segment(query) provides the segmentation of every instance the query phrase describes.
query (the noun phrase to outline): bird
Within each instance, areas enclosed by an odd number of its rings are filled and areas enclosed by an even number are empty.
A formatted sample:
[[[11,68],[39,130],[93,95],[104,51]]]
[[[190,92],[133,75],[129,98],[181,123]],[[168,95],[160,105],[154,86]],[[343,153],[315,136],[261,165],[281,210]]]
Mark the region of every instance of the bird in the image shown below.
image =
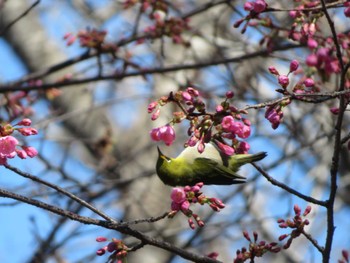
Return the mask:
[[[246,182],[246,178],[236,173],[242,165],[254,162],[261,160],[267,156],[267,152],[261,152],[254,154],[235,154],[231,156],[226,155],[211,143],[206,143],[205,148],[203,153],[199,153],[196,147],[187,147],[175,158],[168,157],[162,153],[158,146],[158,159],[156,165],[156,170],[159,177],[164,184],[172,186],[193,186],[197,183],[201,182],[207,185],[228,185],[244,183]]]

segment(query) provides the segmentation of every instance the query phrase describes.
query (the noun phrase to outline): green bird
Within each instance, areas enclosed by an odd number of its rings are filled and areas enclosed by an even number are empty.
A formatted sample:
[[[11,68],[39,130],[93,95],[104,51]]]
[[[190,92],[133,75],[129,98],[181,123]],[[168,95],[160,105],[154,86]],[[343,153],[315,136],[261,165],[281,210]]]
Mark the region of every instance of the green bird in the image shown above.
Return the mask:
[[[186,147],[177,158],[172,158],[165,156],[158,147],[158,152],[159,154],[156,166],[156,170],[159,177],[165,184],[172,186],[192,186],[199,182],[202,182],[207,185],[227,185],[243,183],[246,181],[246,177],[241,176],[236,173],[242,165],[258,161],[266,157],[268,153],[262,152],[255,154],[236,154],[231,156],[227,156],[211,143],[205,145],[205,151],[200,154],[196,147]]]

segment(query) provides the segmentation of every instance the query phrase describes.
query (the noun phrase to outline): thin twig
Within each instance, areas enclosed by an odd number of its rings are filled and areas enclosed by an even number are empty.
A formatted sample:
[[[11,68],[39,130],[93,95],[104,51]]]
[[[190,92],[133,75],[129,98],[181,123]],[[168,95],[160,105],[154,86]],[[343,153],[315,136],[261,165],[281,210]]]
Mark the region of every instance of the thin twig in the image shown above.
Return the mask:
[[[3,36],[8,29],[20,20],[30,12],[34,7],[40,3],[40,0],[38,0],[32,4],[29,8],[20,15],[10,23],[0,32],[0,36]]]
[[[107,220],[112,222],[116,222],[116,221],[101,211],[91,205],[82,199],[73,194],[54,184],[48,182],[44,180],[30,174],[22,171],[15,167],[13,167],[7,164],[3,165],[8,169],[23,177],[27,178],[31,180],[47,186],[63,194],[82,205],[83,206],[89,209],[103,218]]]
[[[46,210],[61,216],[63,216],[78,222],[85,224],[95,225],[114,230],[119,231],[120,233],[132,236],[140,240],[142,243],[147,244],[164,249],[165,250],[176,254],[186,259],[190,260],[194,262],[203,263],[220,263],[220,261],[207,257],[203,256],[184,250],[169,243],[146,235],[127,226],[122,226],[118,223],[110,221],[99,220],[79,215],[74,213],[49,204],[36,200],[14,193],[8,191],[0,188],[0,197],[4,197],[14,199]]]
[[[300,198],[306,201],[322,206],[326,207],[326,203],[325,201],[321,201],[309,196],[305,195],[286,185],[276,180],[270,176],[260,167],[254,163],[251,164],[270,182],[274,185],[275,185]]]
[[[314,246],[318,251],[322,254],[324,250],[324,247],[320,246],[317,241],[317,240],[314,239],[310,234],[305,232],[303,228],[302,233]]]
[[[98,76],[80,79],[73,79],[62,82],[56,82],[43,84],[39,86],[35,85],[30,85],[22,86],[19,82],[2,85],[0,87],[0,93],[11,91],[19,91],[44,90],[52,88],[52,87],[59,88],[100,81],[111,80],[120,80],[131,77],[140,76],[144,76],[152,74],[162,74],[182,70],[187,70],[204,68],[223,64],[236,63],[240,61],[257,57],[269,55],[270,51],[268,50],[262,50],[260,51],[254,52],[236,57],[220,59],[210,61],[188,64],[184,64],[166,67],[160,68],[162,67],[144,69],[133,72],[126,72],[110,74],[111,75]],[[52,67],[48,70],[45,71],[46,75],[41,74],[37,75],[37,74],[31,75],[37,78],[41,78],[58,70],[62,69],[66,66],[74,64],[75,62],[79,62],[94,56],[86,52],[78,58],[73,58],[67,63],[66,61]],[[275,51],[279,51],[303,47],[300,45],[289,44],[279,47],[277,47]],[[26,77],[22,79],[27,79]]]

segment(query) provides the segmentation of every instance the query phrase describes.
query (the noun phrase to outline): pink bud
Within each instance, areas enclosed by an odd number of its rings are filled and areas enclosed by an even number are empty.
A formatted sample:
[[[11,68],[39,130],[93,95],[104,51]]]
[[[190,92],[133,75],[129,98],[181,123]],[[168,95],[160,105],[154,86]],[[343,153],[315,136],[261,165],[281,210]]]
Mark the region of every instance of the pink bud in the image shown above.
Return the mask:
[[[296,60],[292,60],[290,64],[290,72],[293,72],[297,70],[299,66],[299,62]]]
[[[195,225],[192,219],[190,217],[188,220],[189,225],[191,229],[195,229]]]
[[[348,7],[344,9],[344,13],[346,17],[350,17],[350,7]]]
[[[107,241],[107,238],[103,237],[99,236],[101,237],[97,237],[96,240],[98,242],[103,242]]]
[[[307,45],[310,49],[313,49],[317,48],[318,44],[316,40],[312,38],[308,38]]]
[[[33,128],[29,127],[27,128],[21,128],[17,129],[22,135],[27,136],[34,135],[38,134],[37,130]]]
[[[29,118],[26,118],[22,120],[15,125],[27,126],[30,126],[32,122],[31,121]]]
[[[313,87],[314,85],[315,84],[313,79],[312,78],[308,78],[304,80],[304,85],[307,87]]]
[[[160,137],[159,128],[155,128],[150,131],[150,136],[153,141],[160,141]]]
[[[192,101],[192,97],[189,92],[185,91],[183,91],[182,94],[182,98],[186,101]]]
[[[224,154],[229,156],[233,155],[235,151],[234,148],[231,147],[225,144],[218,141],[215,141],[215,142],[219,148]]]
[[[223,111],[224,109],[222,105],[217,105],[216,108],[216,112],[218,112],[218,113]]]
[[[289,12],[289,16],[293,18],[296,18],[298,15],[298,11],[293,10]]]
[[[97,249],[96,254],[99,256],[101,256],[105,254],[106,250],[105,248],[102,248],[98,250]]]
[[[255,231],[253,231],[254,241],[256,242],[258,238],[258,233]]]
[[[301,211],[301,209],[296,203],[294,206],[294,211],[296,215],[300,215]]]
[[[117,249],[117,245],[116,242],[112,241],[114,242],[110,242],[107,246],[107,251],[111,253]]]
[[[191,87],[189,87],[185,90],[192,96],[197,97],[199,96],[199,91]]]
[[[227,132],[231,130],[231,128],[234,123],[234,119],[230,114],[229,116],[225,116],[222,120],[221,124],[223,129]]]
[[[249,234],[247,231],[243,231],[243,234],[244,238],[245,238],[249,241],[251,241]]]
[[[339,108],[337,107],[334,107],[330,108],[331,113],[335,115],[338,115],[339,113]]]
[[[286,88],[287,87],[289,83],[289,79],[288,76],[284,75],[280,75],[279,77],[278,75],[278,83],[284,88]]]
[[[30,158],[32,158],[36,156],[37,154],[38,156],[38,154],[37,150],[33,147],[22,146],[22,148]]]
[[[22,159],[26,159],[28,155],[27,154],[24,150],[16,150],[17,156]]]
[[[197,146],[197,149],[199,153],[203,153],[205,149],[205,143],[204,145],[203,141],[200,141]]]
[[[182,202],[181,206],[181,210],[185,212],[189,210],[190,205],[189,201],[185,200],[186,201]]]
[[[271,74],[275,75],[279,75],[279,73],[275,67],[271,66],[267,69],[269,70]]]
[[[199,186],[197,187],[201,188],[205,185],[204,184],[203,182],[198,182],[198,184],[197,182],[195,186]]]
[[[232,91],[227,91],[226,94],[226,98],[230,99],[234,97],[234,92]]]
[[[262,12],[266,9],[267,5],[265,1],[263,0],[256,0],[256,3],[255,1],[253,9],[256,13],[260,13]]]
[[[244,10],[249,11],[253,10],[253,6],[254,7],[252,2],[245,2],[244,6]]]
[[[160,109],[158,109],[152,114],[151,119],[153,121],[157,119],[158,119],[158,118],[160,114]]]
[[[318,62],[318,56],[315,54],[311,54],[307,56],[306,60],[306,64],[309,66],[317,66]]]
[[[152,113],[157,106],[158,104],[158,102],[156,101],[152,102],[148,105],[148,113]]]
[[[288,234],[284,234],[280,236],[279,237],[279,241],[283,241],[287,236],[288,238]]]
[[[311,207],[312,206],[308,205],[305,210],[303,214],[303,216],[304,216],[308,215],[311,211]]]

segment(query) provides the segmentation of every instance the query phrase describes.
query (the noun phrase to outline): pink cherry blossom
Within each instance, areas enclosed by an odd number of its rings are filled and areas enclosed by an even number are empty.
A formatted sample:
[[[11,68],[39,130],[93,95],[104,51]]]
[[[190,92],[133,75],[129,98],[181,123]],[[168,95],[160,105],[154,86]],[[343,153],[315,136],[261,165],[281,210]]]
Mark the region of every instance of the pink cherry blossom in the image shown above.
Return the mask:
[[[18,144],[18,140],[12,136],[6,136],[0,138],[0,156],[2,157],[13,158],[16,153],[15,151]]]
[[[171,196],[172,201],[178,204],[179,204],[183,203],[186,199],[186,194],[183,188],[177,187],[176,187],[172,189]]]
[[[266,9],[267,5],[265,1],[263,0],[256,0],[254,4],[253,9],[256,13],[260,13],[264,11]]]
[[[231,128],[234,123],[234,119],[230,114],[229,116],[225,116],[222,120],[221,124],[224,130],[225,131],[227,132],[231,130]]]
[[[175,132],[172,126],[168,125],[166,125],[164,126],[152,129],[150,133],[151,139],[155,141],[162,141],[168,146],[169,146],[174,142],[175,138]]]

